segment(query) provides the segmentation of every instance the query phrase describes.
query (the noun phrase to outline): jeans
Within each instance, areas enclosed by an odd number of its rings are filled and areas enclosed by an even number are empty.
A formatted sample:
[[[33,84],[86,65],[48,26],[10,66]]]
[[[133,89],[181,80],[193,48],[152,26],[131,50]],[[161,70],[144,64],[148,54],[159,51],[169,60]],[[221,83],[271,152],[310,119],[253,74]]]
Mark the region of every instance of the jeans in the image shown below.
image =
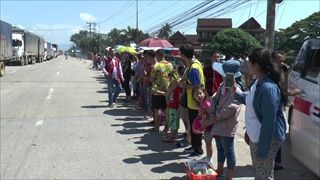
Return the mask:
[[[276,164],[277,163],[281,163],[282,162],[281,149],[281,147],[277,152],[275,159]]]
[[[218,153],[218,163],[224,163],[224,162],[227,157],[227,168],[231,170],[233,170],[235,167],[236,161],[234,149],[234,137],[227,137],[217,136],[216,138],[215,136],[216,145]]]
[[[108,84],[108,93],[109,105],[113,104],[113,102],[115,102],[118,96],[121,91],[121,84],[116,80],[112,78],[108,78],[107,82]]]

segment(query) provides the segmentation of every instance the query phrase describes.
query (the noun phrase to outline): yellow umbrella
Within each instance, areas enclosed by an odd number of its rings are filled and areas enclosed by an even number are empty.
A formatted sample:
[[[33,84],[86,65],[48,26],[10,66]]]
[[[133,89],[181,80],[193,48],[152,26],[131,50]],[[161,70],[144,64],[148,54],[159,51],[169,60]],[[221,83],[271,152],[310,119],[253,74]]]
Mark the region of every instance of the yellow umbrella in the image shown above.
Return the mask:
[[[137,50],[136,52],[135,48],[131,47],[129,47],[123,46],[125,47],[118,48],[118,52],[121,53],[125,53],[126,52],[130,54],[135,55],[137,54]]]

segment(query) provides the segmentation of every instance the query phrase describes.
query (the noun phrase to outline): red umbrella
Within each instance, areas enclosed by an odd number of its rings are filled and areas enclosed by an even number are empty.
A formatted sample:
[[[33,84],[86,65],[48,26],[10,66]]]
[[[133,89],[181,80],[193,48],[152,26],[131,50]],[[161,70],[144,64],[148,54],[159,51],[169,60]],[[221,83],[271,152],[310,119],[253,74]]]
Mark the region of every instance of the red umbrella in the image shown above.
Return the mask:
[[[171,43],[164,39],[156,38],[150,38],[146,39],[140,42],[139,44],[140,46],[151,47],[158,47],[167,48],[174,47]]]

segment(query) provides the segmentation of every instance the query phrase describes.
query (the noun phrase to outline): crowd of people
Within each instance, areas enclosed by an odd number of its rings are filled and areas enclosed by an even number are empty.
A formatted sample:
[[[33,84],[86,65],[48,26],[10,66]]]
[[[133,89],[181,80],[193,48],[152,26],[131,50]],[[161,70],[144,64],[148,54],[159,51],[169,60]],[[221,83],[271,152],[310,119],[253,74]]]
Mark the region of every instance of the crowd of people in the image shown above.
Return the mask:
[[[105,55],[100,57],[95,53],[93,57],[93,68],[101,69],[107,80],[109,109],[114,107],[123,86],[126,96],[125,102],[136,100],[141,110],[145,110],[148,115],[144,117],[153,124],[152,132],[161,133],[163,143],[175,143],[179,146],[186,147],[185,151],[190,151],[190,157],[198,157],[204,154],[201,141],[204,139],[206,150],[205,160],[213,167],[212,157],[215,149],[217,156],[217,166],[216,171],[219,176],[224,176],[223,168],[226,161],[227,166],[226,179],[232,179],[235,175],[236,160],[234,144],[238,123],[238,119],[241,108],[245,108],[245,125],[246,129],[245,140],[250,147],[252,162],[256,179],[273,179],[274,170],[279,170],[284,168],[281,163],[281,146],[285,139],[286,126],[284,109],[288,101],[288,96],[293,96],[303,92],[299,90],[289,88],[287,78],[288,66],[284,64],[284,56],[278,52],[271,53],[268,49],[259,48],[252,50],[250,54],[236,55],[227,60],[220,60],[221,55],[219,51],[213,50],[210,54],[210,63],[204,67],[200,61],[195,58],[194,49],[189,43],[179,47],[182,62],[174,63],[167,60],[165,52],[161,49],[157,50],[147,50],[136,56],[128,53],[120,54],[111,48],[106,50]],[[178,131],[180,125],[181,118],[185,128],[185,140],[178,140]],[[214,138],[216,149],[211,145]],[[161,124],[165,127],[160,131]]]

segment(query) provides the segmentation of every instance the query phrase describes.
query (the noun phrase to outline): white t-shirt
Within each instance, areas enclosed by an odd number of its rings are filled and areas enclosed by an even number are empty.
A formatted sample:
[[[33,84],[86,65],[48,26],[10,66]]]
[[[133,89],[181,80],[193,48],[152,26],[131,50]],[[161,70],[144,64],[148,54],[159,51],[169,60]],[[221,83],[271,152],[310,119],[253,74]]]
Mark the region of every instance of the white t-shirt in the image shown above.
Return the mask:
[[[246,97],[246,102],[245,117],[245,121],[246,131],[251,141],[255,143],[259,141],[259,137],[261,128],[261,124],[256,115],[254,111],[253,104],[254,95],[256,88],[257,80],[251,88],[248,95]]]

